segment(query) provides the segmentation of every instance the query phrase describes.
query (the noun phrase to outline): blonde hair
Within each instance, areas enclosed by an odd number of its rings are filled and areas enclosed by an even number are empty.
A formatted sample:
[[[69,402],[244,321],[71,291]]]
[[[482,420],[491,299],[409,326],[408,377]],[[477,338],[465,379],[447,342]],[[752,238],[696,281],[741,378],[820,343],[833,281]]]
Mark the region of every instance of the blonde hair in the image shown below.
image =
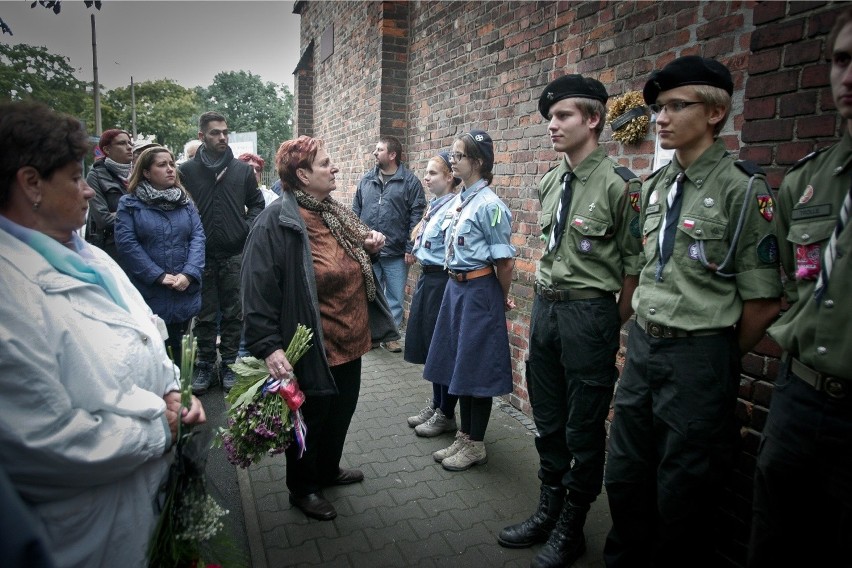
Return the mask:
[[[575,103],[577,108],[586,122],[594,115],[599,115],[600,119],[594,131],[597,136],[600,136],[604,128],[606,120],[606,108],[604,104],[597,100],[583,97],[571,98]]]
[[[731,96],[722,88],[706,85],[694,85],[693,87],[697,98],[706,105],[722,107],[725,109],[724,117],[715,125],[713,134],[714,138],[718,137],[725,125],[729,117],[731,110]]]

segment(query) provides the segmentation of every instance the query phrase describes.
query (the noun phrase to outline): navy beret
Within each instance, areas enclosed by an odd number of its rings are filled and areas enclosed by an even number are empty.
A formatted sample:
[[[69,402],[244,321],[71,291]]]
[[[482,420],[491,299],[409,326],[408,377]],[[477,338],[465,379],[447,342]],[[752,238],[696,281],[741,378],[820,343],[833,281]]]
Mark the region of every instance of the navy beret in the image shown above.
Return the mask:
[[[643,91],[643,97],[646,104],[654,104],[660,92],[687,85],[707,85],[724,89],[730,96],[733,92],[733,82],[730,72],[726,66],[712,59],[696,56],[685,56],[676,59],[668,64],[661,70],[654,71],[645,85]]]
[[[550,106],[560,100],[568,98],[589,98],[607,104],[608,94],[603,84],[597,80],[577,74],[571,74],[557,78],[546,86],[539,99],[538,108],[543,117],[547,119]]]
[[[473,140],[479,152],[482,156],[488,170],[492,169],[494,162],[494,157],[493,142],[490,136],[484,130],[471,130],[470,132],[465,134]]]

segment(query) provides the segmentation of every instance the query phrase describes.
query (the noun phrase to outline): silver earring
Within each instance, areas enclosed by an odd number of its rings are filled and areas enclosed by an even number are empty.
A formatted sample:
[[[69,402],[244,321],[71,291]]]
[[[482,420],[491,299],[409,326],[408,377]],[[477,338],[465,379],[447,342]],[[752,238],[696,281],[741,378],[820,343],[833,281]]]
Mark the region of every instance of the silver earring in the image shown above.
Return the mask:
[[[37,211],[39,209],[41,202],[39,201],[32,203],[33,211]]]

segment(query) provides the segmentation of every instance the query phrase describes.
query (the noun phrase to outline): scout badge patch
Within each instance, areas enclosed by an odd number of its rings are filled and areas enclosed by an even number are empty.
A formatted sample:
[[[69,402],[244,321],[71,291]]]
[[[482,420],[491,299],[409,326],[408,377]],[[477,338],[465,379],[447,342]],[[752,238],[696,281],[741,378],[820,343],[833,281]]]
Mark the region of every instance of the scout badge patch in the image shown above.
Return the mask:
[[[819,244],[808,244],[806,245],[800,244],[796,246],[796,279],[801,280],[812,280],[816,279],[820,272],[820,266],[821,248]]]
[[[631,206],[636,212],[640,212],[640,203],[641,191],[633,191],[629,193],[629,201]]]
[[[774,202],[772,196],[768,194],[758,194],[756,197],[760,213],[764,219],[771,222],[774,216]]]
[[[697,242],[693,242],[688,249],[688,257],[693,260],[699,260],[699,246]]]
[[[805,189],[803,193],[798,202],[798,204],[804,204],[808,202],[813,196],[814,192],[814,188],[809,184]]]
[[[759,240],[756,251],[757,250],[758,259],[763,263],[768,264],[774,264],[778,259],[779,251],[777,237],[773,234],[768,234]]]
[[[584,237],[578,244],[578,250],[583,253],[587,253],[591,252],[592,248],[592,244],[590,240]]]

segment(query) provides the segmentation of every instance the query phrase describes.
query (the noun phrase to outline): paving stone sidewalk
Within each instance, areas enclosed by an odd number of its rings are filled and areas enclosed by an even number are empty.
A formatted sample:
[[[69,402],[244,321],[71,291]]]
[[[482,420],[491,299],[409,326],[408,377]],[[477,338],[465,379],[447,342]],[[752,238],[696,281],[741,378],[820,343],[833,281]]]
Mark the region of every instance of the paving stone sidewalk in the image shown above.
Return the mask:
[[[511,551],[497,545],[496,535],[502,527],[529,516],[538,500],[537,457],[531,420],[504,402],[495,402],[486,436],[489,463],[464,472],[447,472],[430,455],[453,442],[451,433],[433,438],[418,438],[405,420],[424,406],[431,392],[431,384],[422,379],[422,366],[405,363],[400,355],[376,348],[364,357],[361,394],[344,450],[344,466],[364,470],[364,483],[326,489],[323,494],[337,507],[338,517],[329,523],[310,520],[288,503],[283,455],[237,471],[253,568],[296,566],[351,567],[528,567],[538,548]],[[578,568],[597,568],[603,566],[601,554],[610,519],[605,494],[594,503],[586,525],[588,552],[574,565]]]

